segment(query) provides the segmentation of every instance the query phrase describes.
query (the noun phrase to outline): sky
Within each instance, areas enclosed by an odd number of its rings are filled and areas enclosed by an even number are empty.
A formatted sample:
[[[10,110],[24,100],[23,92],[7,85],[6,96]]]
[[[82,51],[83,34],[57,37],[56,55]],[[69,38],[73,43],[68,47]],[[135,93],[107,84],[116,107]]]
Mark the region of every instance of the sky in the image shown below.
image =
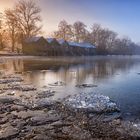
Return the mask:
[[[42,13],[41,11],[43,30],[45,34],[49,35],[50,34],[55,30],[57,30],[58,25],[61,20],[65,19],[68,23],[72,24],[76,21],[80,21],[84,22],[89,30],[94,23],[98,23],[102,25],[102,26],[110,29],[120,34],[121,37],[125,36],[129,36],[132,40],[136,42],[140,42],[140,0],[36,0],[42,11]],[[0,0],[0,11],[2,11],[6,8],[11,8],[16,0]]]

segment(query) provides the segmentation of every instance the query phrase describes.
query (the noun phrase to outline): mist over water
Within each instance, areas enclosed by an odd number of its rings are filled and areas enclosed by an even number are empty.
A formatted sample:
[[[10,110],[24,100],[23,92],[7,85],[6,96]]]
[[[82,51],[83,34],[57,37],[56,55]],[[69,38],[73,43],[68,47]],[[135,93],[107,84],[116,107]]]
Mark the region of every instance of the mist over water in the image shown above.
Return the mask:
[[[24,78],[27,83],[31,83],[37,87],[41,87],[46,86],[56,91],[54,98],[56,99],[79,93],[88,93],[90,92],[109,96],[111,100],[117,103],[120,108],[124,118],[134,119],[140,117],[140,105],[139,101],[140,97],[140,85],[139,87],[140,79],[140,56],[108,56],[106,57],[96,56],[94,57],[63,57],[50,58],[40,57],[20,57],[14,58],[16,57],[2,58],[0,60],[0,70],[5,71],[6,74],[21,73],[24,75]],[[97,87],[85,88],[79,88],[75,86],[81,84],[92,84],[97,85]],[[57,82],[57,81],[61,81],[67,84],[66,85],[57,87],[49,86],[49,84]]]

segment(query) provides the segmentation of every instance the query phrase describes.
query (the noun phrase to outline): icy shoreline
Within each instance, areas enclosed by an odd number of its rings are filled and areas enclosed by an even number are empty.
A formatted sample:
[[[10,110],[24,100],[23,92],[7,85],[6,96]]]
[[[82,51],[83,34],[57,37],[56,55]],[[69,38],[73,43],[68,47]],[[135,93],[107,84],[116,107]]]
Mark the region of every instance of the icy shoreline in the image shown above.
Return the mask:
[[[60,101],[55,101],[51,99],[56,93],[56,91],[48,89],[47,87],[44,89],[39,89],[30,84],[25,83],[22,74],[5,75],[1,73],[0,80],[0,125],[1,129],[0,134],[0,139],[32,139],[36,140],[41,139],[57,140],[55,139],[66,140],[76,140],[83,140],[87,139],[89,140],[101,138],[106,139],[131,139],[135,138],[140,137],[140,127],[139,123],[127,122],[123,121],[120,117],[120,111],[115,103],[110,100],[108,96],[99,95],[91,93],[83,93],[72,96],[67,97]],[[64,84],[63,82],[57,82],[52,86],[60,86]]]
[[[110,112],[118,112],[119,110],[119,109],[115,103],[110,100],[108,96],[105,96],[92,93],[79,93],[81,94],[77,94],[71,97],[66,98],[64,102],[64,104],[70,107],[80,109],[91,110],[89,111],[97,113]]]

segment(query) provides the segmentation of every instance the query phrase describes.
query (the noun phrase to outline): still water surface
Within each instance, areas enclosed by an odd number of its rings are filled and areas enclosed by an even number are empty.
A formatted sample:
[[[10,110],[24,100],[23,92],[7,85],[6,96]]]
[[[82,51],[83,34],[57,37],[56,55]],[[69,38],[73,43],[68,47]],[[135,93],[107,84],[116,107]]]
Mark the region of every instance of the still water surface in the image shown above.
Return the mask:
[[[62,98],[68,95],[84,92],[86,93],[89,92],[106,95],[110,97],[114,101],[117,103],[121,110],[124,117],[129,119],[134,118],[140,119],[140,56],[113,56],[99,57],[94,57],[62,57],[56,58],[34,57],[0,57],[0,70],[4,70],[8,74],[18,72],[22,72],[27,83],[31,83],[39,87],[47,86],[52,83],[59,81],[62,81],[66,83],[66,85],[61,87],[53,87],[51,88],[57,92],[54,98]],[[88,88],[78,88],[75,86],[79,84],[94,84],[98,87]]]

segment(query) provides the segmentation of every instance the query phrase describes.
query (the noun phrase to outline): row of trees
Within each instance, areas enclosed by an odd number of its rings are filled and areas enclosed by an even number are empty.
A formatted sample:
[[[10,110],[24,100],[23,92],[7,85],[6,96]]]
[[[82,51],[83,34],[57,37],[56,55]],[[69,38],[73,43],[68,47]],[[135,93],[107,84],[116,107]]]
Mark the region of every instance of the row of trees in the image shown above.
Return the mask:
[[[29,37],[34,36],[40,33],[41,29],[41,27],[39,24],[39,23],[41,20],[40,12],[41,12],[40,8],[37,6],[34,0],[21,0],[17,1],[12,9],[7,9],[2,13],[0,13],[0,47],[3,48],[9,43],[12,47],[12,51],[15,51],[15,46],[18,42],[19,43],[21,44],[23,40]]]
[[[15,48],[16,44],[22,44],[23,40],[30,37],[35,36],[41,33],[41,25],[40,27],[41,18],[40,14],[41,10],[37,5],[34,0],[17,0],[13,8],[9,9],[7,9],[2,13],[0,13],[0,49],[6,47],[4,46],[8,46],[7,43],[11,45],[12,51],[15,51]],[[53,33],[53,37],[58,38],[64,39],[68,41],[84,42],[88,42],[94,45],[96,45],[98,54],[129,54],[133,53],[134,48],[138,46],[134,43],[127,37],[123,38],[119,38],[117,33],[106,28],[104,28],[99,24],[93,24],[91,31],[87,30],[87,26],[82,22],[78,21],[71,25],[64,20],[60,22],[58,26],[58,30]]]
[[[90,32],[89,30],[88,32],[87,27],[83,22],[79,21],[75,22],[73,25],[69,24],[64,20],[60,22],[58,26],[58,30],[53,33],[53,36],[56,38],[62,38],[69,41],[84,42],[88,42],[92,44],[96,45],[98,54],[132,54],[136,44],[132,42],[130,38],[126,37],[122,38],[119,38],[117,33],[106,28],[104,28],[99,24],[93,24],[93,25]]]

